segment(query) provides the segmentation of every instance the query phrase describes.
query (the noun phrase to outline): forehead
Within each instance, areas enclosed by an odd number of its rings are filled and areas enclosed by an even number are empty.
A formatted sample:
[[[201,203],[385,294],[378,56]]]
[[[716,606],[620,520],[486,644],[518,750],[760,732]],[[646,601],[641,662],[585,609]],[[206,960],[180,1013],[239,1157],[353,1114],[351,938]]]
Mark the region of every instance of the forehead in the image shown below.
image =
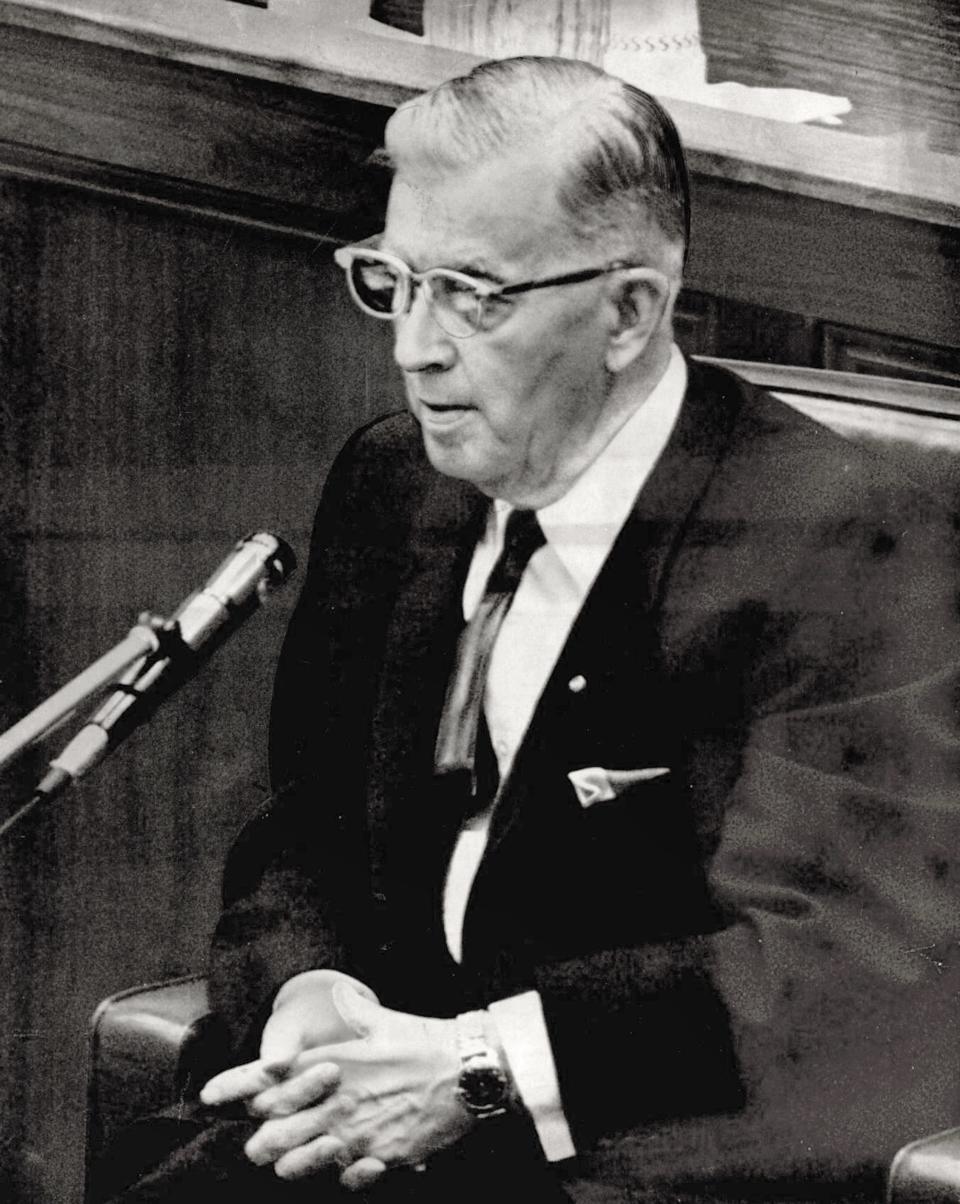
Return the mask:
[[[391,187],[383,245],[406,259],[416,269],[438,266],[480,270],[495,276],[543,264],[558,247],[563,221],[557,198],[558,169],[554,161],[543,155],[516,155],[487,161],[476,167],[439,172],[409,166],[398,171]]]

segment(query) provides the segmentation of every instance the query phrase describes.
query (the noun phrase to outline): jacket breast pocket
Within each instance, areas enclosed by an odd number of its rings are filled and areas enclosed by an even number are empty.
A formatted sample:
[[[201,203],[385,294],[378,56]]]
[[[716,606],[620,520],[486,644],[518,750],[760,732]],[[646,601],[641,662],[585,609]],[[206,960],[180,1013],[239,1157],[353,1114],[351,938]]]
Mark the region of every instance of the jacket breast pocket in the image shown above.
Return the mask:
[[[690,931],[692,916],[699,919],[710,906],[703,854],[686,794],[666,767],[654,766],[606,772],[604,777],[572,779],[571,786],[579,798],[569,846],[571,861],[579,869],[570,873],[586,888],[579,895],[579,907],[616,933],[618,938],[632,944],[636,940],[662,939]],[[586,785],[593,791],[587,796]]]
[[[585,810],[596,805],[614,801],[624,796],[633,788],[664,780],[671,772],[669,766],[648,766],[635,768],[609,769],[598,766],[590,766],[570,771],[567,776],[581,807]]]

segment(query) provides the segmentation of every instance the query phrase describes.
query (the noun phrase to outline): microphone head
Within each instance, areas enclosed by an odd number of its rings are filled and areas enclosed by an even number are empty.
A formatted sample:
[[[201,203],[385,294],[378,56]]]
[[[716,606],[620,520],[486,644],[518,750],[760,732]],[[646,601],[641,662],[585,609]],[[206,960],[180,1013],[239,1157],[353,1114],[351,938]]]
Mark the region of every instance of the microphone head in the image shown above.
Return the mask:
[[[295,553],[288,543],[279,537],[267,532],[258,532],[247,536],[237,544],[238,550],[245,544],[251,544],[264,549],[265,555],[264,565],[265,571],[258,585],[258,591],[261,601],[283,585],[296,570],[297,564]]]
[[[285,582],[296,566],[295,556],[287,544],[272,534],[259,532],[240,540],[203,586],[187,598],[174,613],[171,620],[185,651],[196,653],[202,648],[209,652],[247,618]],[[166,649],[163,654],[177,658],[177,652]]]
[[[240,607],[251,601],[263,601],[286,581],[296,567],[296,558],[290,546],[274,535],[266,532],[257,532],[239,540],[232,551],[203,586],[201,592],[229,609]]]

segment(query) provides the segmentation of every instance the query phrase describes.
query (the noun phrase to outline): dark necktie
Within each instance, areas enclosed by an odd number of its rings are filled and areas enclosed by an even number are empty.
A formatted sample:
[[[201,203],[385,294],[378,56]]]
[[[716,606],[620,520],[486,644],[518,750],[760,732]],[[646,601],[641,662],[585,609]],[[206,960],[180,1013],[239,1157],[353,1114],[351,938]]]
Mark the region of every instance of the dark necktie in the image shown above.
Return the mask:
[[[489,660],[499,629],[513,600],[521,578],[532,555],[546,541],[533,510],[513,510],[506,521],[503,551],[489,574],[482,599],[459,639],[454,669],[449,683],[440,721],[435,752],[435,768],[438,773],[469,772],[472,796],[478,796],[478,733],[485,736],[485,724],[482,718],[484,694]],[[495,768],[495,760],[490,749],[490,759]]]

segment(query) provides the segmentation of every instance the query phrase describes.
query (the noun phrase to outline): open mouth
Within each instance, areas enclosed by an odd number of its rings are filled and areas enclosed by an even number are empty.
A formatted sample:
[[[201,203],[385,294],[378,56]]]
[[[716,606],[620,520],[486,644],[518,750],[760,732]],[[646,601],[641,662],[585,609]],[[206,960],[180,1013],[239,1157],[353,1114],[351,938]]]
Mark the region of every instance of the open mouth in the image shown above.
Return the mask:
[[[473,411],[475,407],[464,404],[432,403],[421,399],[420,403],[422,416],[433,422],[451,422]]]

